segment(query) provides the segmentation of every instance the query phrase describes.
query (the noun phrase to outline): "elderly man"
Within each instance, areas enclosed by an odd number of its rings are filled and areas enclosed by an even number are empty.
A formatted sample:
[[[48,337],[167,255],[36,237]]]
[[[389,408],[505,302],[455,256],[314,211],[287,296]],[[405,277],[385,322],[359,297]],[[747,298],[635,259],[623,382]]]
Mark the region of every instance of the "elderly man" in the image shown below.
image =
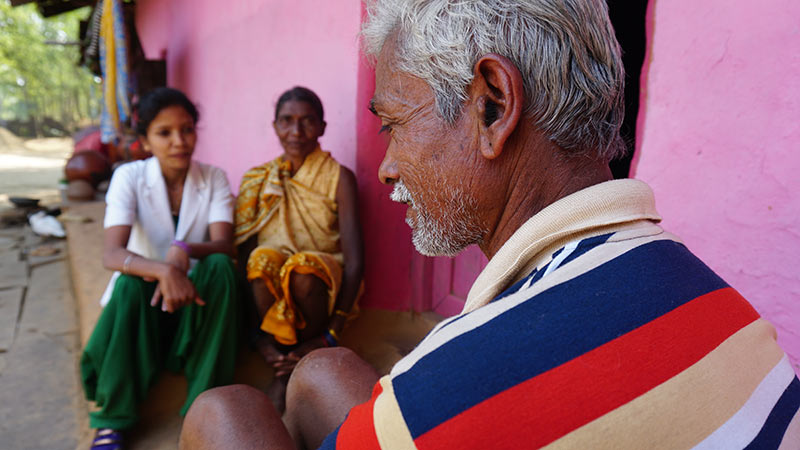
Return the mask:
[[[376,57],[376,89],[371,105],[391,139],[378,176],[395,187],[391,199],[408,204],[407,218],[416,248],[425,255],[453,255],[474,243],[491,259],[472,287],[462,314],[443,321],[381,380],[370,367],[348,350],[328,349],[309,354],[298,366],[290,382],[283,422],[261,392],[242,386],[215,389],[197,399],[187,418],[182,435],[183,448],[455,448],[533,448],[548,445],[561,448],[796,448],[800,443],[800,382],[776,342],[773,328],[736,292],[686,249],[677,238],[660,229],[651,190],[639,180],[611,180],[607,162],[622,149],[618,132],[622,116],[623,75],[620,54],[603,0],[380,0],[371,6],[363,32],[366,51]]]

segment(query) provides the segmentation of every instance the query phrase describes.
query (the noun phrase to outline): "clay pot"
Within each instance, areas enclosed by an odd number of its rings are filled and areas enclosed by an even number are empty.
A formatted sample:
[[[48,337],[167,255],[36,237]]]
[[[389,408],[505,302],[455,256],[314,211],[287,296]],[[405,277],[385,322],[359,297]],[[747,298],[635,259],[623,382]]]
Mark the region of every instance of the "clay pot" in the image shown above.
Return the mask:
[[[77,179],[69,182],[67,187],[66,194],[70,200],[87,201],[94,199],[95,190],[89,182],[81,179]]]
[[[93,151],[76,152],[67,162],[65,168],[65,175],[68,181],[82,180],[88,182],[92,188],[96,187],[99,182],[109,179],[111,175],[111,166],[107,158],[99,152]]]

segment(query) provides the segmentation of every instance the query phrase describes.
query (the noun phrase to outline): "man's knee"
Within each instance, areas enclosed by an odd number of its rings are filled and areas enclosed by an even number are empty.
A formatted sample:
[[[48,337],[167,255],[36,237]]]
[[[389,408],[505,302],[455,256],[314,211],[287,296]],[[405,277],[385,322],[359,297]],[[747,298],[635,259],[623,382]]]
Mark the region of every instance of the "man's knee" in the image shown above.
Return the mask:
[[[221,436],[208,436],[209,433],[219,434],[228,429],[231,421],[238,417],[238,409],[244,404],[258,398],[261,392],[254,388],[246,385],[231,385],[211,389],[202,393],[195,399],[186,415],[181,432],[180,441],[180,448],[198,448],[195,444],[202,442],[214,442]]]
[[[283,424],[280,417],[264,393],[248,385],[232,385],[208,390],[197,397],[186,415],[181,433],[179,448],[184,449],[262,449],[265,443],[269,443],[269,448],[290,449],[294,448],[291,438]]]
[[[309,448],[317,448],[327,435],[342,423],[351,408],[368,400],[374,384],[378,380],[378,375],[371,366],[349,349],[339,347],[315,350],[301,360],[293,372],[287,387],[284,421],[295,439],[302,442]]]
[[[350,349],[342,347],[316,349],[304,357],[296,366],[289,381],[287,388],[287,402],[296,401],[315,398],[320,395],[325,395],[326,391],[335,390],[338,384],[349,377],[351,373],[350,369],[363,363],[363,360]]]
[[[231,385],[210,389],[202,393],[195,399],[187,413],[185,423],[195,425],[197,421],[205,421],[218,416],[225,418],[226,414],[226,410],[234,406],[239,399],[245,398],[257,389],[245,385]]]

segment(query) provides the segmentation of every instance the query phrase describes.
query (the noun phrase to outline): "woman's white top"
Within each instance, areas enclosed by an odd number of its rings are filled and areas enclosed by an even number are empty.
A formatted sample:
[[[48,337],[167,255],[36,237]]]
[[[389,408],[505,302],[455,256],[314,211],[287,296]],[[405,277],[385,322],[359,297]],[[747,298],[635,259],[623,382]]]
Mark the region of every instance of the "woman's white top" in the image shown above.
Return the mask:
[[[225,173],[222,169],[192,160],[185,182],[176,230],[171,212],[165,183],[157,157],[151,157],[147,159],[123,164],[114,171],[106,196],[106,206],[104,228],[123,225],[132,227],[127,249],[148,259],[164,260],[172,241],[176,239],[186,242],[204,242],[209,240],[208,228],[210,223],[221,222],[233,223],[234,199]],[[101,305],[105,306],[108,302],[119,272],[115,272],[101,299]],[[192,260],[192,267],[197,262]]]

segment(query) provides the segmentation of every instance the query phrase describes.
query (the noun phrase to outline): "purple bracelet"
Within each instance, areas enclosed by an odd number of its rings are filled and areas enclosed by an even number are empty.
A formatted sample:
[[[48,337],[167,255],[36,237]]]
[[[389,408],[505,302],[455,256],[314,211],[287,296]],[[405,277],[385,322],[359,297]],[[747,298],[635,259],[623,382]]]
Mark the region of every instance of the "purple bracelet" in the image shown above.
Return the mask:
[[[177,240],[173,240],[171,245],[176,246],[182,249],[187,255],[188,256],[190,256],[190,248],[188,244],[180,240],[175,239]]]

